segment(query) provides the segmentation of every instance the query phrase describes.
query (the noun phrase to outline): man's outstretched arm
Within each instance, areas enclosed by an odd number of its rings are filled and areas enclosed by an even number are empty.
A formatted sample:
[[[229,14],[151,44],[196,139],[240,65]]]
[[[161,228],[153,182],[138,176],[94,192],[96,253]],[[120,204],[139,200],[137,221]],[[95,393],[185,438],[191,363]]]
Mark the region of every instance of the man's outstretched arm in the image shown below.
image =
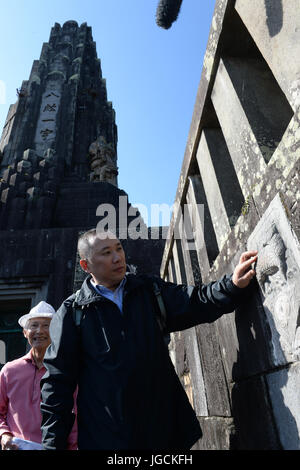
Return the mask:
[[[202,323],[210,323],[216,320],[224,314],[232,312],[241,305],[245,298],[251,291],[249,285],[255,274],[252,264],[256,262],[257,258],[257,251],[246,251],[240,257],[239,262],[235,268],[232,275],[226,275],[217,281],[195,286],[178,285],[171,283],[162,281],[161,289],[167,312],[167,318],[166,327],[168,332],[183,330]]]

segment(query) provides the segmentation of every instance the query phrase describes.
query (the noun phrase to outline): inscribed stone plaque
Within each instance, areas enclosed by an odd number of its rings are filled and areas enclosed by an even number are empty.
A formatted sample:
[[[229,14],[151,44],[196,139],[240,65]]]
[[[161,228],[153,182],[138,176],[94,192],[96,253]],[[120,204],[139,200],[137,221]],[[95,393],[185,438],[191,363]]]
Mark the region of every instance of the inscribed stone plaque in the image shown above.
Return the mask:
[[[51,146],[51,143],[55,141],[56,133],[56,120],[60,103],[61,97],[61,93],[59,85],[54,89],[47,89],[44,93],[42,97],[42,101],[40,111],[40,115],[37,124],[35,139],[35,149],[39,155],[43,155],[44,151]]]
[[[257,280],[260,286],[264,309],[269,323],[272,336],[272,352],[275,366],[300,359],[300,249],[299,242],[294,234],[279,195],[277,195],[273,200],[250,236],[247,245],[249,249],[258,249],[258,259],[256,269]]]

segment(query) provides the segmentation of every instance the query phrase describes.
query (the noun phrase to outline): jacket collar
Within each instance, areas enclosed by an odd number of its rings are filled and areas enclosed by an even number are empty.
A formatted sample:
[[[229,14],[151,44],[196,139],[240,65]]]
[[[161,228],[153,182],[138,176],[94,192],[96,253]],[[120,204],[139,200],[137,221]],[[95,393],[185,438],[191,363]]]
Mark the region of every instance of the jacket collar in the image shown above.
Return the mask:
[[[88,275],[84,281],[81,287],[76,296],[76,304],[81,306],[100,301],[104,300],[105,298],[93,288],[90,281],[91,279],[91,275]],[[141,285],[144,284],[144,280],[138,276],[134,274],[130,273],[126,273],[126,282],[124,286],[124,295]]]

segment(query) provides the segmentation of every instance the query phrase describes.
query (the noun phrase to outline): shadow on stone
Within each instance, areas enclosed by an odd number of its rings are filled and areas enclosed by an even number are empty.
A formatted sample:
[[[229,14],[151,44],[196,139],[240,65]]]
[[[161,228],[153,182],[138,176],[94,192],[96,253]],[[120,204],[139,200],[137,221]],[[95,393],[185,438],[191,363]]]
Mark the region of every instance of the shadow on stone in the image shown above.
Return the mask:
[[[266,315],[262,306],[257,284],[255,283],[251,299],[241,308],[236,311],[236,325],[239,348],[237,360],[233,366],[232,377],[234,384],[232,390],[232,411],[236,432],[236,438],[233,449],[242,450],[295,450],[300,448],[299,433],[296,421],[291,411],[285,402],[284,390],[292,378],[297,376],[287,364],[279,367],[272,363],[272,349],[271,336]]]
[[[266,24],[267,24],[270,36],[273,37],[275,36],[281,31],[283,23],[283,13],[282,0],[265,0],[265,5],[267,17]]]

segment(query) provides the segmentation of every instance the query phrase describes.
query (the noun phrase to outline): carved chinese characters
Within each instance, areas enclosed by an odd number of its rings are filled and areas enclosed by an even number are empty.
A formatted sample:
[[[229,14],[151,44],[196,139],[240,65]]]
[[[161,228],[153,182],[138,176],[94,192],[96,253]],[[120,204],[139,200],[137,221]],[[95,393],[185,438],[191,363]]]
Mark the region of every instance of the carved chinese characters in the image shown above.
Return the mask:
[[[51,147],[51,143],[55,140],[56,132],[56,120],[59,107],[60,99],[60,93],[56,90],[46,90],[42,97],[42,101],[40,115],[35,138],[36,148],[38,154],[42,155],[46,148]]]

